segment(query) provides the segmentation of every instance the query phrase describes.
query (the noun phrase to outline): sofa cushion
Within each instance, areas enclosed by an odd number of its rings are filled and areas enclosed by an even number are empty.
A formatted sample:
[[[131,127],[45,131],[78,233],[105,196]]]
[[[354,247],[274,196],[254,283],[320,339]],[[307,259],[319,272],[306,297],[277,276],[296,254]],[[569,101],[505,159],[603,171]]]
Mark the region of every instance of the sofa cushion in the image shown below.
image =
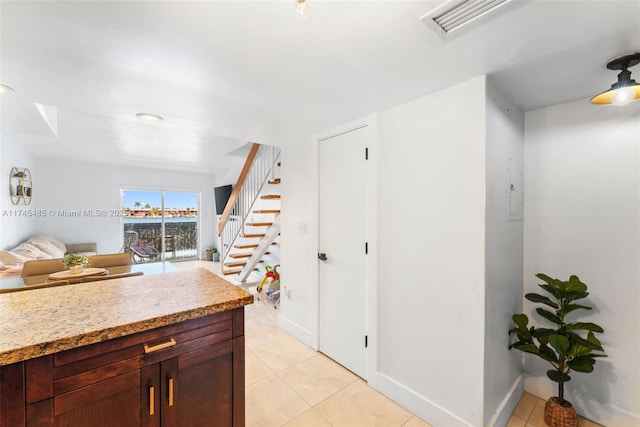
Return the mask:
[[[68,243],[66,245],[67,253],[74,253],[80,255],[84,255],[89,256],[97,254],[97,243]]]
[[[37,248],[43,252],[47,254],[52,258],[61,258],[65,256],[66,250],[66,246],[59,240],[52,236],[48,235],[37,235],[28,239],[26,243],[30,243]]]

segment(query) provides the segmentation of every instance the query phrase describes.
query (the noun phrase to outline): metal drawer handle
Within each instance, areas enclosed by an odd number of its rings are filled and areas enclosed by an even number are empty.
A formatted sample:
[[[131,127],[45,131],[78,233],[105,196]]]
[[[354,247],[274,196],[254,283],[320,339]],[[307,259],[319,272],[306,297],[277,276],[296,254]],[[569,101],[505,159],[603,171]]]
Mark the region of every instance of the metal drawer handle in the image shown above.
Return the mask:
[[[174,379],[170,376],[169,375],[167,379],[168,381],[168,404],[170,407],[173,406],[174,402]]]
[[[155,411],[155,389],[153,386],[149,386],[149,415],[154,415]]]
[[[176,342],[174,338],[170,338],[170,340],[166,342],[152,346],[147,345],[149,344],[144,344],[144,350],[145,354],[157,351],[174,346]]]

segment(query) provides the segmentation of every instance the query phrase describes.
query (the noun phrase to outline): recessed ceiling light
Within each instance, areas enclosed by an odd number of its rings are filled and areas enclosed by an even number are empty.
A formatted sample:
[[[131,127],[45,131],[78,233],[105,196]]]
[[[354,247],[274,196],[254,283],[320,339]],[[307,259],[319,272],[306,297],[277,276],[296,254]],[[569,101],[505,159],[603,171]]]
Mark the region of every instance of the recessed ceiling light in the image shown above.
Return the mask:
[[[0,93],[9,92],[14,92],[14,90],[10,87],[6,85],[2,84],[0,84]]]
[[[147,113],[139,113],[135,115],[138,118],[145,121],[159,123],[163,121],[163,117],[160,116],[155,114]]]
[[[308,7],[307,0],[295,0],[295,9],[298,16],[302,17],[306,17],[308,14]]]

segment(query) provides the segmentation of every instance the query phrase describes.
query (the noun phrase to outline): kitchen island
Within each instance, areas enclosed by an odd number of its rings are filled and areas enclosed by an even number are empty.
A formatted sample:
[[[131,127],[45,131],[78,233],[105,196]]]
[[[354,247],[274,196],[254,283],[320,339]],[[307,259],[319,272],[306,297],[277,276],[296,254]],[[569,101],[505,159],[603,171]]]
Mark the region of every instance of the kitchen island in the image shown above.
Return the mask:
[[[244,425],[244,306],[254,302],[250,294],[208,271],[200,269],[155,275],[134,277],[0,294],[0,426],[175,426]]]

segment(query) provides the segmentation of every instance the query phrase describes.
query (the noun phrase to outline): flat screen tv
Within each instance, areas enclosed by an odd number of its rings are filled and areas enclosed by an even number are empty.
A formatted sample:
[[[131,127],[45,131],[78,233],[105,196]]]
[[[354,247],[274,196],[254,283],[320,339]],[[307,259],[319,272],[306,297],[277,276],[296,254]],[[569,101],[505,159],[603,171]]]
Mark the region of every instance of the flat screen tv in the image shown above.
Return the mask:
[[[222,215],[226,206],[228,200],[232,192],[232,185],[224,185],[226,186],[215,187],[214,190],[215,203],[216,207],[216,211],[217,215]]]

